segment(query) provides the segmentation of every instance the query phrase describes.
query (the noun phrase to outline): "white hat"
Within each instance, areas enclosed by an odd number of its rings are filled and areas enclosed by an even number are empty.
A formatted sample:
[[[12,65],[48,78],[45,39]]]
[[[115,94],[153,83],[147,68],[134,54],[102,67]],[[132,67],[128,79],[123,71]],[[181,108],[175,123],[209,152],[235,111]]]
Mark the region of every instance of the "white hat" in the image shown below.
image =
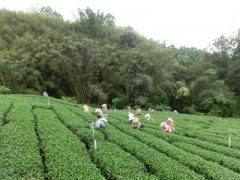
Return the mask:
[[[146,114],[145,117],[145,119],[150,120],[151,116],[150,118],[150,114]]]
[[[96,114],[100,116],[102,116],[103,113],[101,109],[97,108],[95,111]]]

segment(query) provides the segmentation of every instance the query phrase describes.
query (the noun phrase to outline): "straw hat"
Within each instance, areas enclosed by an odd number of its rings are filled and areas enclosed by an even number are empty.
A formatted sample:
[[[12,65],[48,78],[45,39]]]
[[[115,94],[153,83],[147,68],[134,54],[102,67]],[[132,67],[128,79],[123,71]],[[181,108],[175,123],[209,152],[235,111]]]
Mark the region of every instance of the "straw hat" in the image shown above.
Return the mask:
[[[145,119],[150,120],[151,116],[150,118],[150,114],[146,114],[145,117]]]
[[[134,123],[135,123],[139,122],[139,118],[134,117],[132,121]]]

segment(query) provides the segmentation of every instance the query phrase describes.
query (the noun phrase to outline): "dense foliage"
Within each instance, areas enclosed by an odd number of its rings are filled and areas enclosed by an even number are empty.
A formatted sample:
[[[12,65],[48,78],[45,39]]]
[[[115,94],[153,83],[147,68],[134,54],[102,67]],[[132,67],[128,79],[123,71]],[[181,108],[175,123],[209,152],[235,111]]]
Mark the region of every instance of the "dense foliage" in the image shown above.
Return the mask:
[[[99,11],[94,13],[90,8],[79,10],[79,16],[72,22],[64,21],[61,15],[48,7],[44,7],[38,12],[26,13],[9,11],[4,9],[0,10],[0,93],[26,93],[37,94],[47,91],[49,95],[59,98],[63,96],[74,96],[82,103],[88,103],[99,104],[106,101],[120,109],[128,105],[133,106],[137,105],[145,108],[151,107],[160,110],[177,110],[181,112],[191,113],[200,112],[214,115],[229,116],[239,115],[240,99],[240,52],[239,33],[229,38],[221,37],[213,43],[211,52],[185,47],[177,48],[173,46],[168,47],[164,44],[147,39],[136,32],[130,27],[121,28],[115,25],[113,16]]]
[[[205,116],[191,115],[169,112],[161,112],[157,111],[150,113],[155,121],[148,121],[144,119],[145,111],[139,118],[144,127],[139,130],[133,129],[130,125],[127,118],[127,110],[108,110],[108,121],[104,129],[94,131],[94,138],[90,123],[96,120],[96,116],[90,113],[84,113],[83,106],[50,97],[50,106],[44,97],[32,95],[0,95],[0,179],[97,179],[161,179],[172,180],[176,179],[187,180],[194,179],[231,180],[240,179],[240,146],[239,119],[235,118],[222,118],[210,116]],[[167,133],[160,130],[159,124],[168,117],[173,117],[176,130],[172,133]],[[229,148],[228,139],[231,136],[231,145]],[[96,140],[96,150],[94,144],[94,139]]]

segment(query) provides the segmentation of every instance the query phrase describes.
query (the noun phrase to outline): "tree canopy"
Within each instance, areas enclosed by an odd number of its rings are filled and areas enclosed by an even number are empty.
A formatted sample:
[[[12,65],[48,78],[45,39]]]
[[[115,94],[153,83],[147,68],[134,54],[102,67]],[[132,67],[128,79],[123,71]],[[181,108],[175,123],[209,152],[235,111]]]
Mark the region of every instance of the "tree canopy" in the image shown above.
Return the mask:
[[[240,104],[240,31],[232,37],[220,37],[213,43],[211,52],[194,48],[168,46],[146,38],[139,34],[132,27],[116,27],[112,14],[105,14],[101,11],[95,12],[89,8],[78,10],[78,17],[72,22],[64,21],[62,15],[48,7],[42,7],[39,12],[26,13],[10,11],[5,9],[0,10],[0,88],[6,88],[13,93],[28,93],[41,94],[46,90],[50,96],[60,98],[64,96],[74,96],[82,103],[98,104],[106,102],[120,108],[128,106],[140,106],[144,108],[154,108],[158,110],[175,110],[187,113],[201,113],[225,116],[238,116]]]

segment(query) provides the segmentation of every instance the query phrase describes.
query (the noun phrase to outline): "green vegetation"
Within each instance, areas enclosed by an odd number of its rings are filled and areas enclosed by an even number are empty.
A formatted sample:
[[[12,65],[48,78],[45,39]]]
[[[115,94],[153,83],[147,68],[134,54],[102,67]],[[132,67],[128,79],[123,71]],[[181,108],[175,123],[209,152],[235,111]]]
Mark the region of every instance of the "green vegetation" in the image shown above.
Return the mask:
[[[50,98],[51,103],[49,107],[45,98],[41,96],[27,95],[0,95],[0,118],[2,123],[0,125],[0,178],[3,179],[173,179],[221,179],[236,180],[240,178],[240,154],[239,149],[240,145],[239,141],[240,137],[239,129],[240,123],[239,119],[231,118],[222,118],[221,120],[215,117],[180,114],[156,111],[151,113],[155,120],[149,121],[144,120],[145,111],[140,118],[140,120],[144,126],[141,130],[132,129],[128,122],[126,110],[108,110],[108,122],[105,128],[99,130],[95,130],[95,139],[89,125],[97,119],[93,114],[83,112],[83,106],[54,98]],[[169,116],[173,118],[176,125],[176,131],[173,133],[165,133],[159,129],[159,124]],[[227,146],[230,134],[232,138],[231,147]],[[94,138],[97,142],[97,149],[94,148]]]
[[[10,90],[9,88],[4,86],[0,86],[0,94],[7,94],[11,92],[11,88]]]
[[[148,134],[144,132],[136,131],[131,131],[131,127],[124,124],[120,124],[112,119],[111,123],[122,131],[134,137],[138,140],[159,151],[163,153],[176,160],[182,164],[192,169],[196,172],[200,174],[204,174],[205,175],[207,179],[222,179],[220,178],[226,179],[230,176],[234,179],[238,179],[240,178],[240,174],[235,173],[231,171],[226,168],[224,168],[217,164],[218,163],[209,162],[195,155],[190,154],[179,148],[165,141]]]
[[[33,117],[31,110],[31,105],[24,103],[15,101],[13,106],[6,116],[9,118],[9,123],[1,126],[0,135],[0,170],[0,179],[33,179],[31,178],[40,179],[44,179],[43,169],[41,167],[41,158],[39,154],[38,143],[34,130],[34,126]],[[1,102],[7,102],[9,101],[3,96],[0,97]],[[6,108],[9,105],[6,103]]]
[[[240,98],[240,46],[239,33],[231,37],[219,37],[212,46],[213,52],[185,47],[177,48],[173,46],[168,47],[164,44],[147,39],[139,34],[132,27],[117,27],[114,22],[114,17],[110,14],[105,14],[100,11],[95,12],[90,9],[80,9],[74,22],[63,21],[62,15],[48,7],[42,7],[39,12],[26,13],[9,11],[4,9],[0,10],[0,94],[13,93],[41,94],[46,90],[50,96],[61,98],[76,100],[82,103],[97,104],[105,102],[119,108],[123,108],[129,105],[133,107],[138,105],[144,108],[153,108],[157,110],[175,110],[187,113],[201,113],[225,117],[239,116]]]
[[[45,164],[46,162],[47,172],[50,179],[85,179],[104,179],[96,168],[92,163],[88,155],[85,147],[83,143],[80,143],[79,139],[70,132],[57,118],[54,112],[50,110],[40,108],[36,108],[33,112],[37,126],[37,130],[39,134],[41,141],[41,145],[46,159]]]

